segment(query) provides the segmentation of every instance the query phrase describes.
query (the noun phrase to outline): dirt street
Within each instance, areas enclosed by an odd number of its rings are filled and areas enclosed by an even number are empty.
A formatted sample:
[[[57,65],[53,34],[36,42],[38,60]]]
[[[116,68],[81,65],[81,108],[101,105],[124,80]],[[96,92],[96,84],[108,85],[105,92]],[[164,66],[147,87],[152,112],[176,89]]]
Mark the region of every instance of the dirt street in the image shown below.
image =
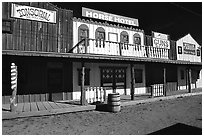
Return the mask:
[[[58,115],[52,116],[34,117],[17,119],[11,120],[2,120],[2,134],[5,135],[10,134],[14,135],[25,134],[37,135],[52,134],[61,134],[65,135],[67,134],[78,135],[83,134],[106,135],[120,135],[143,134],[148,134],[152,133],[159,134],[176,134],[201,134],[202,122],[202,95],[195,95],[197,96],[186,97],[169,100],[155,102],[130,106],[122,107],[121,112],[115,113],[96,111],[81,112]],[[175,133],[175,129],[177,130]]]

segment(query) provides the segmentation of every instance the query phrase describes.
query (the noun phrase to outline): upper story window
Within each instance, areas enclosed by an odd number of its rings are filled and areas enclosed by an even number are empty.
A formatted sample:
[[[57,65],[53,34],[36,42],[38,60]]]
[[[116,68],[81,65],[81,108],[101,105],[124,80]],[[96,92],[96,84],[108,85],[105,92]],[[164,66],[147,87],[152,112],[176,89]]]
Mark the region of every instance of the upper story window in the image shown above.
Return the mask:
[[[95,35],[96,43],[96,47],[99,47],[97,46],[101,47],[101,46],[105,47],[105,42],[104,44],[105,36],[105,30],[101,27],[100,27],[96,29]]]
[[[120,42],[125,43],[129,43],[129,37],[127,32],[126,31],[122,31],[120,35]]]
[[[100,27],[96,29],[95,36],[96,39],[105,40],[105,32],[104,28]]]
[[[79,26],[78,31],[78,41],[81,41],[83,39],[89,38],[89,29],[87,25],[83,24]]]
[[[2,33],[10,33],[11,34],[13,30],[13,21],[9,19],[2,19]]]
[[[140,45],[141,45],[141,38],[139,34],[137,33],[136,32],[133,36],[133,44]]]

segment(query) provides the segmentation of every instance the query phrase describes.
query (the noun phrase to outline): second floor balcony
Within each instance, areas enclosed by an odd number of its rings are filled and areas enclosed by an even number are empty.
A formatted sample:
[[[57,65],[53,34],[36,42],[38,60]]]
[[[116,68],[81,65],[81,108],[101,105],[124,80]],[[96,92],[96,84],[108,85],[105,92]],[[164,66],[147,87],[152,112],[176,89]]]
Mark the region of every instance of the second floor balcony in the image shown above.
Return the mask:
[[[131,44],[123,43],[108,41],[93,39],[83,39],[70,51],[74,53],[89,54],[100,54],[105,55],[124,56],[134,57],[153,58],[170,59],[174,60],[175,58],[172,53],[171,49],[161,48],[159,48],[151,46],[146,46]]]

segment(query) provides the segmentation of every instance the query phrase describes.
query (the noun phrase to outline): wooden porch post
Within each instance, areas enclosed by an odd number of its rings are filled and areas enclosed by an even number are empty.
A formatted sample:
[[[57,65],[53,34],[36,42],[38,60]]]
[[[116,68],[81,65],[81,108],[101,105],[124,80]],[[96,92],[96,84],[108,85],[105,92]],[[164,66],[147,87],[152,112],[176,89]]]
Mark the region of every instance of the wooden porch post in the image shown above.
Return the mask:
[[[191,68],[188,68],[188,92],[191,93],[192,92],[191,89],[192,78],[191,77]]]
[[[16,99],[17,89],[17,65],[16,67],[15,63],[11,63],[11,83],[12,95],[10,99],[10,108],[11,112],[15,112],[17,107]]]
[[[82,62],[82,66],[81,75],[81,101],[80,99],[81,105],[85,105],[86,104],[85,101],[86,103],[85,91],[84,87],[85,83],[85,69],[84,62]]]
[[[134,100],[135,86],[135,81],[134,70],[134,66],[135,65],[131,64],[131,100]]]
[[[88,42],[88,38],[86,38],[85,41],[85,53],[87,53]]]
[[[166,96],[166,90],[167,92],[166,86],[167,88],[166,77],[166,68],[164,66],[163,70],[163,74],[164,86],[164,96]]]

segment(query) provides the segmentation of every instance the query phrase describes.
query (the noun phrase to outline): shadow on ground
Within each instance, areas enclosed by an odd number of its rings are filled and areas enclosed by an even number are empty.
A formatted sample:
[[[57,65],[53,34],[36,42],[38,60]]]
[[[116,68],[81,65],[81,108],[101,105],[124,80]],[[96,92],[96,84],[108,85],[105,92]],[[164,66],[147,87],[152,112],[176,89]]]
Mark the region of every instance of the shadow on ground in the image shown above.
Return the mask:
[[[163,129],[159,130],[155,132],[150,133],[149,135],[202,135],[202,129],[197,127],[191,126],[185,124],[179,123],[176,124]]]

